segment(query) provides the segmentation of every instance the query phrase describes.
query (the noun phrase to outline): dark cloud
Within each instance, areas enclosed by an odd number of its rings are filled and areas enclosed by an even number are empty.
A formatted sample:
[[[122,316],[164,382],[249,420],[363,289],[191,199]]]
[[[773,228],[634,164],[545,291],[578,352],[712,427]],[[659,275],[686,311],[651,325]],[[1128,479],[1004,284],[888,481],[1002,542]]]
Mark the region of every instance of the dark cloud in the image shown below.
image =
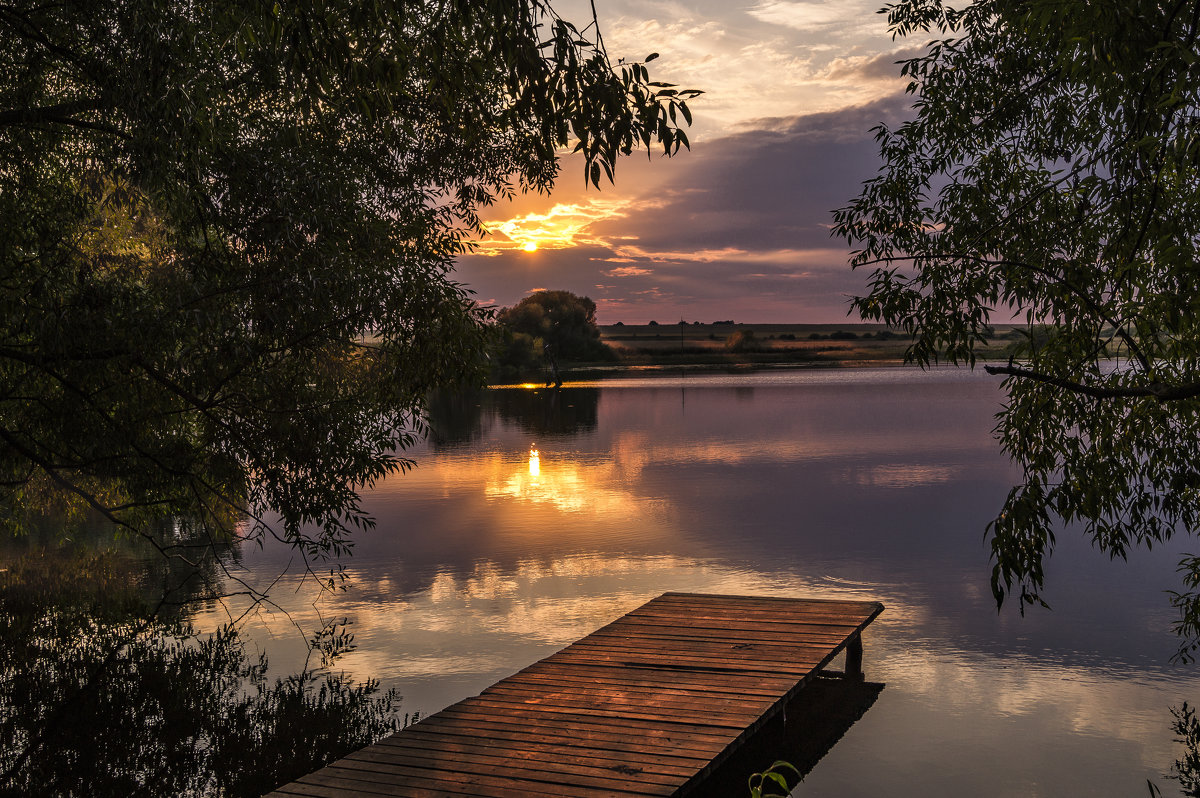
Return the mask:
[[[463,259],[459,273],[483,296],[510,305],[533,287],[564,288],[592,296],[599,305],[602,321],[643,321],[653,317],[733,317],[748,321],[832,321],[845,318],[848,298],[865,290],[865,275],[849,271],[844,245],[829,236],[833,208],[844,206],[875,171],[879,155],[870,129],[881,123],[894,126],[905,117],[908,97],[898,96],[857,108],[788,118],[763,118],[734,135],[694,145],[694,151],[669,162],[632,160],[622,165],[615,188],[604,192],[606,198],[627,200],[631,209],[624,217],[593,223],[589,232],[609,245]]]
[[[882,53],[864,61],[854,62],[846,60],[836,64],[825,74],[827,78],[833,80],[844,80],[855,79],[873,81],[896,79],[901,77],[900,63],[916,57],[924,53],[927,47],[911,47],[887,53]]]

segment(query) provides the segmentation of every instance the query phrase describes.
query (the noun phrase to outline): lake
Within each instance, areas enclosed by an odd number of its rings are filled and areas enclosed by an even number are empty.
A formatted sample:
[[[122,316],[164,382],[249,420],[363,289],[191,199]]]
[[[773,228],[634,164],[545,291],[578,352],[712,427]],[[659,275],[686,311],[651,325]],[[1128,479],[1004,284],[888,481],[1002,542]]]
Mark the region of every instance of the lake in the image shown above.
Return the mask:
[[[379,525],[358,537],[346,592],[322,593],[293,568],[270,593],[284,611],[262,612],[247,627],[281,671],[293,666],[305,646],[300,632],[324,619],[348,617],[359,647],[342,661],[347,670],[401,689],[406,712],[432,713],[553,652],[666,590],[879,600],[887,609],[864,635],[866,678],[887,684],[874,705],[804,780],[795,795],[1145,796],[1147,778],[1174,794],[1164,776],[1183,749],[1172,739],[1170,707],[1198,697],[1200,670],[1167,662],[1175,647],[1167,594],[1184,541],[1115,564],[1067,529],[1047,569],[1049,611],[994,607],[984,529],[1019,476],[990,435],[1002,397],[996,377],[955,369],[860,368],[616,379],[558,390],[498,389],[439,402],[432,410],[436,434],[411,453],[418,466],[375,487],[365,500]],[[245,550],[235,568],[247,579],[265,585],[289,564],[288,549]],[[225,618],[224,608],[203,610],[202,624]]]

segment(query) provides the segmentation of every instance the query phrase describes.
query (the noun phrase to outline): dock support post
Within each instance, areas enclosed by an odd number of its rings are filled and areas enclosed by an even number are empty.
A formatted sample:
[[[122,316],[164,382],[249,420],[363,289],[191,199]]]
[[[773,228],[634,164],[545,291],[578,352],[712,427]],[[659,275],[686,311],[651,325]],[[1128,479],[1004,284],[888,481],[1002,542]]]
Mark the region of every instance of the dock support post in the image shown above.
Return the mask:
[[[864,678],[862,667],[863,653],[863,645],[861,633],[857,633],[847,642],[846,653],[845,674],[847,678],[851,678],[860,679]]]

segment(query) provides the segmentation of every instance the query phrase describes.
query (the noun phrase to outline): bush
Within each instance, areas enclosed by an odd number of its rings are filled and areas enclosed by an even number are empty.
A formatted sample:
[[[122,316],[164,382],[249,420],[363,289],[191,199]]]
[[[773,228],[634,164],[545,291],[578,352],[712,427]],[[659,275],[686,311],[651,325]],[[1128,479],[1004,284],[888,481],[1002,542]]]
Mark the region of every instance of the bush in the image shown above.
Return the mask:
[[[739,330],[727,337],[725,343],[725,348],[732,352],[739,353],[759,352],[763,351],[763,347],[761,343],[757,338],[752,330]]]

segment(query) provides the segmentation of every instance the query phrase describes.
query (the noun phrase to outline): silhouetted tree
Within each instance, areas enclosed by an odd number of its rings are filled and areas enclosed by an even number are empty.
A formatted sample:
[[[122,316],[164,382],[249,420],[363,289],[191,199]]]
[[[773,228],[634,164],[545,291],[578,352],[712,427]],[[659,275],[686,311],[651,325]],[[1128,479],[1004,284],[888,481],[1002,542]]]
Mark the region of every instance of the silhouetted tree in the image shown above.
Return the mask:
[[[607,361],[615,359],[613,351],[600,341],[600,332],[595,319],[596,307],[592,299],[563,290],[538,291],[523,299],[517,305],[499,310],[497,321],[503,332],[500,354],[500,365],[521,367],[531,365],[541,359],[550,366],[556,383],[560,383],[559,363]]]
[[[883,165],[849,206],[836,212],[836,232],[857,247],[851,263],[872,270],[868,294],[853,301],[856,312],[912,336],[907,359],[924,365],[943,358],[973,364],[994,320],[1025,319],[1032,333],[1008,363],[983,367],[1003,377],[1006,396],[996,435],[1024,472],[989,528],[996,600],[1015,593],[1022,604],[1042,601],[1046,561],[1062,528],[1077,524],[1102,552],[1122,558],[1181,534],[1200,533],[1200,133],[1200,5],[1192,0],[1024,0],[983,0],[950,6],[938,0],[902,0],[886,7],[892,34],[934,40],[900,67],[916,100],[913,118],[895,128],[876,128]],[[1200,558],[1182,560],[1184,590],[1175,593],[1182,659],[1200,649]]]

